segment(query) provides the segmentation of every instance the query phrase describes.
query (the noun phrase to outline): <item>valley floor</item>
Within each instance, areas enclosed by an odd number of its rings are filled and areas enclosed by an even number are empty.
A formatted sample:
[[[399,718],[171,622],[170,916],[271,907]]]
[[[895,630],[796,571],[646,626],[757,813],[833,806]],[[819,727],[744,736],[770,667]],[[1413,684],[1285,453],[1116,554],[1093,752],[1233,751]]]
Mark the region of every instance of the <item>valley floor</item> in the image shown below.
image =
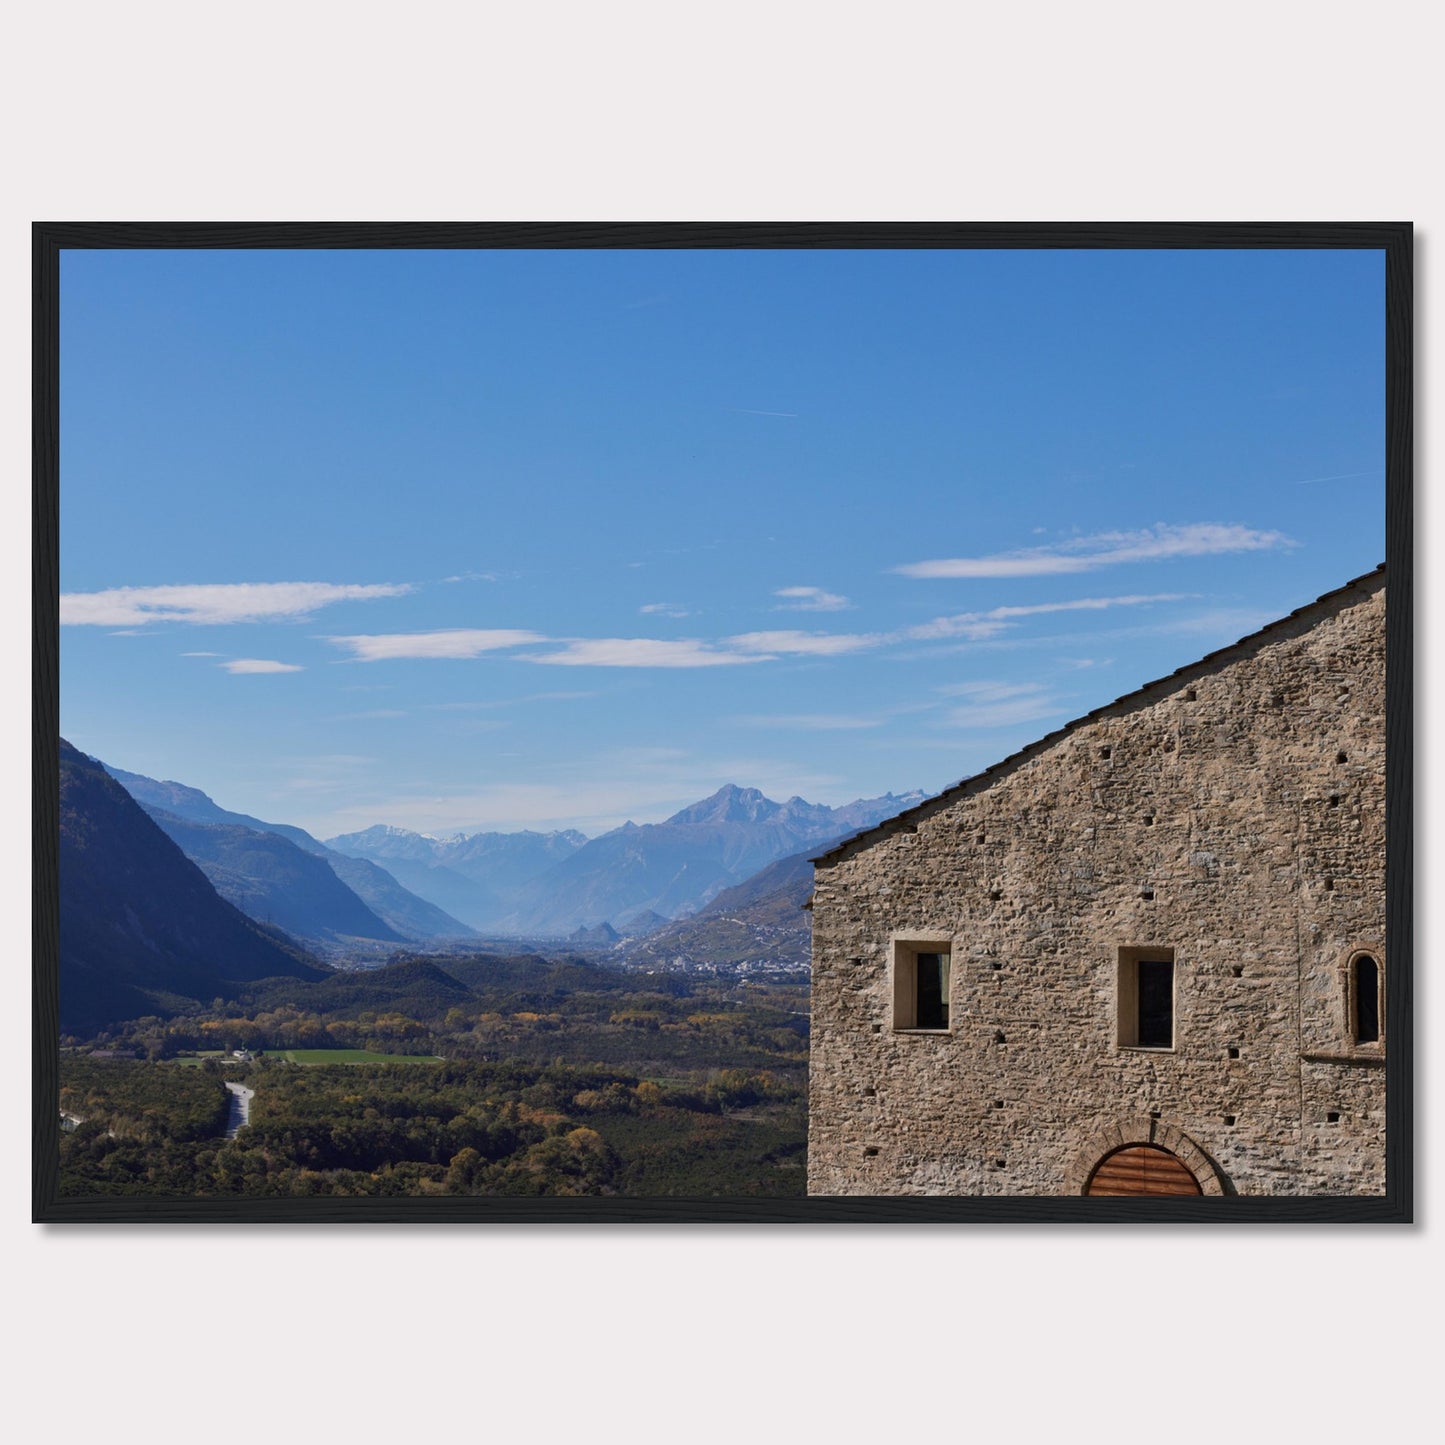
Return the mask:
[[[179,1018],[131,1020],[62,1053],[60,1107],[82,1121],[61,1138],[61,1192],[66,1195],[235,1196],[462,1194],[521,1196],[579,1194],[693,1198],[803,1195],[806,1141],[807,989],[796,985],[616,974],[574,962],[479,957],[445,960],[445,971],[414,960],[318,986],[282,984],[276,993]]]

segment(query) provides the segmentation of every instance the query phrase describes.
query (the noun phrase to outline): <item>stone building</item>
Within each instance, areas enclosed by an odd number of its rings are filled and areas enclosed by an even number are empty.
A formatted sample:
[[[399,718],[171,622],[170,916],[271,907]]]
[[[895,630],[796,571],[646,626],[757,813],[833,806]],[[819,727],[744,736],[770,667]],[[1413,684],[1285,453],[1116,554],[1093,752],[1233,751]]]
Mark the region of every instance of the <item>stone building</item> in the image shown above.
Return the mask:
[[[808,1189],[815,1194],[1043,1195],[1097,1193],[1288,1195],[1384,1193],[1385,787],[1385,574],[1382,566],[1234,644],[1085,716],[938,796],[845,842],[815,860]]]

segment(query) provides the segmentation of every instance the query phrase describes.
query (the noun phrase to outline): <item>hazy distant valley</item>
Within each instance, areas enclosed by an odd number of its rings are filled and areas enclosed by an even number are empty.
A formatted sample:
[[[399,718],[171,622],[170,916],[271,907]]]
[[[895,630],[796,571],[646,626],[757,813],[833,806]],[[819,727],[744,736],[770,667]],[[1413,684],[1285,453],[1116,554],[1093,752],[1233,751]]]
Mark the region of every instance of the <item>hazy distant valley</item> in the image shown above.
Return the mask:
[[[472,832],[436,837],[384,825],[319,841],[301,829],[225,810],[198,789],[106,768],[227,901],[261,925],[279,929],[321,957],[344,966],[380,962],[400,945],[424,945],[442,951],[465,950],[488,938],[608,954],[617,962],[651,969],[806,968],[809,924],[802,908],[812,882],[808,856],[913,804],[922,794],[860,800],[836,809],[794,798],[778,804],[752,789],[730,785],[657,824],[630,824],[591,839],[576,831]]]
[[[627,826],[590,841],[575,833],[474,834],[437,840],[384,827],[324,844],[296,828],[230,812],[188,786],[108,769],[60,741],[60,1192],[69,1195],[621,1194],[698,1196],[802,1194],[807,1074],[809,853],[909,801],[882,798],[833,810],[730,786],[659,825]],[[482,934],[437,903],[443,897],[473,920],[520,930]],[[233,1128],[233,1089],[251,1091],[249,1120]]]

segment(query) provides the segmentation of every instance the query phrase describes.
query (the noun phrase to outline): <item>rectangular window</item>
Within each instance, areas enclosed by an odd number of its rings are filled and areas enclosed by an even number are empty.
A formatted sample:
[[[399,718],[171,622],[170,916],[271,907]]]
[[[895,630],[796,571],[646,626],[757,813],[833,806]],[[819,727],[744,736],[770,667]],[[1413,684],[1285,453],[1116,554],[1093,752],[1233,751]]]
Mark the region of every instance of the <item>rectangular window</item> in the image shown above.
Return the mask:
[[[921,952],[916,957],[917,985],[917,1027],[928,1029],[946,1029],[948,1025],[948,992],[949,954],[937,952]]]
[[[951,955],[947,946],[932,941],[912,943],[895,942],[893,949],[893,1026],[895,1030],[948,1031],[950,1024],[950,995]]]
[[[1172,1048],[1173,1042],[1173,961],[1145,959],[1138,962],[1138,1046],[1144,1047]]]
[[[1120,1048],[1173,1049],[1175,1045],[1175,975],[1173,950],[1168,949],[1120,948],[1118,962],[1117,1037]]]

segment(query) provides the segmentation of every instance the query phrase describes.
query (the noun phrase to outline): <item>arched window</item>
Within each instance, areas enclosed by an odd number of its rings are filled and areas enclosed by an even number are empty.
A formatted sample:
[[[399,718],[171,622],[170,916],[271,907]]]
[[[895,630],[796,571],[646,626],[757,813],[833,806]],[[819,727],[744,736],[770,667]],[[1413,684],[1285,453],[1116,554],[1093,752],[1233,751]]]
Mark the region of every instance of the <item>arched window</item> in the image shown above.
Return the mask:
[[[1349,999],[1352,1037],[1355,1044],[1376,1044],[1380,1041],[1381,1007],[1381,971],[1377,958],[1367,953],[1360,953],[1352,959],[1350,969],[1350,995]]]

